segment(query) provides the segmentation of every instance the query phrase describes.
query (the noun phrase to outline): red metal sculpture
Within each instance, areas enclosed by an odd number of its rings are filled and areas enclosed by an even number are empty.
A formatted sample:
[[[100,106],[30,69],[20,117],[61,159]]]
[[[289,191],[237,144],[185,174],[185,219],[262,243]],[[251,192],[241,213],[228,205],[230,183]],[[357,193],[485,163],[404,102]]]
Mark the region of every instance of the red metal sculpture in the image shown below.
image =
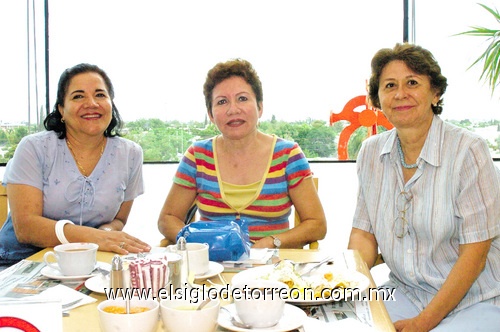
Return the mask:
[[[338,144],[338,156],[339,160],[348,160],[348,150],[347,148],[350,137],[355,130],[362,126],[367,127],[368,129],[368,137],[377,133],[377,126],[382,126],[388,129],[392,129],[393,125],[389,122],[381,110],[378,109],[371,106],[366,95],[360,95],[348,101],[340,113],[330,113],[330,127],[334,123],[341,120],[345,120],[350,122],[350,125],[344,128],[340,134]],[[360,106],[366,107],[360,112],[353,111]]]

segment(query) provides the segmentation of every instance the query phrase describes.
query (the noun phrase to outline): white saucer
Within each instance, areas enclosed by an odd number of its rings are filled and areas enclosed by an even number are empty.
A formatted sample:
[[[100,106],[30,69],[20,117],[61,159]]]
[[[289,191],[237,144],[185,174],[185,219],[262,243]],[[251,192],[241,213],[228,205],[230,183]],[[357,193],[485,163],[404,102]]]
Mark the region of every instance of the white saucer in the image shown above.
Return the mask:
[[[195,275],[195,280],[206,279],[210,278],[219,274],[223,272],[224,270],[224,266],[217,262],[209,261],[209,268],[207,272],[201,275]]]
[[[289,304],[285,304],[283,316],[277,325],[271,327],[265,328],[252,328],[251,330],[238,327],[234,326],[231,322],[229,317],[227,313],[221,312],[218,317],[218,324],[223,327],[229,330],[234,331],[249,331],[256,332],[263,331],[281,332],[293,330],[298,328],[303,325],[304,322],[307,317],[306,313],[298,307]],[[236,318],[237,316],[235,306],[233,303],[229,305],[225,306]]]
[[[110,279],[101,275],[97,275],[90,278],[85,281],[85,287],[93,292],[104,294],[105,293],[104,288],[110,288]]]
[[[91,273],[87,275],[73,276],[67,276],[63,275],[60,271],[49,266],[45,266],[45,267],[41,269],[40,273],[44,276],[48,278],[62,280],[70,280],[87,279],[93,276],[100,274],[101,273],[95,270],[91,272]],[[109,271],[111,267],[110,264],[102,262],[97,262],[97,266],[98,266]]]

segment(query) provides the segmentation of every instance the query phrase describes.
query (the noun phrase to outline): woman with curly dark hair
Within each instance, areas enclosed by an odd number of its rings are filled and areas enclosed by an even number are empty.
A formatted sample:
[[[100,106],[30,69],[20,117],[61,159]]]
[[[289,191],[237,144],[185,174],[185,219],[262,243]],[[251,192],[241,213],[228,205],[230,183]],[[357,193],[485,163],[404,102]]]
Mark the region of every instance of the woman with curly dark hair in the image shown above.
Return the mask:
[[[122,231],[126,223],[134,199],[143,193],[142,162],[142,149],[135,143],[119,136],[121,121],[118,111],[113,101],[114,91],[111,81],[106,73],[96,65],[80,64],[64,71],[60,78],[55,106],[44,122],[47,131],[27,136],[22,139],[7,166],[3,181],[7,186],[10,208],[10,213],[4,226],[0,232],[0,265],[10,265],[33,254],[43,248],[70,242],[92,242],[98,244],[100,250],[124,254],[151,250],[149,245]]]

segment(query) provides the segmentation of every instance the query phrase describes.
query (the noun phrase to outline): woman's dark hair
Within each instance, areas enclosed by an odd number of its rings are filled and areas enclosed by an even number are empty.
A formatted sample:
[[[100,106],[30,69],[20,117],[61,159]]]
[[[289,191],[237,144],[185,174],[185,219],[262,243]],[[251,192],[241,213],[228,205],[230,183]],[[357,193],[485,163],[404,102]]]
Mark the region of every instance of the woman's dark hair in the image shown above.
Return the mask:
[[[369,97],[374,107],[380,108],[380,101],[378,95],[381,74],[386,65],[390,62],[396,60],[402,61],[414,72],[420,75],[427,75],[430,79],[431,88],[436,89],[440,98],[436,105],[431,106],[434,114],[441,114],[443,109],[443,99],[441,98],[445,92],[447,87],[447,79],[441,73],[441,69],[431,52],[419,46],[405,43],[403,44],[397,43],[393,49],[385,48],[378,51],[374,56],[371,63],[371,68],[372,72],[369,83]]]
[[[231,77],[236,76],[242,77],[251,87],[256,97],[256,100],[259,105],[263,100],[262,84],[258,75],[250,62],[242,59],[235,59],[216,64],[207,74],[206,80],[204,84],[203,89],[207,109],[210,115],[212,115],[212,104],[213,90],[217,84]]]
[[[51,114],[50,112],[44,121],[45,128],[50,131],[55,131],[60,139],[66,138],[66,125],[61,121],[62,116],[57,107],[59,106],[63,107],[65,97],[68,92],[68,88],[73,77],[79,74],[93,72],[101,76],[105,83],[112,103],[112,118],[110,123],[104,133],[104,136],[109,137],[120,136],[120,131],[123,124],[119,113],[113,101],[114,97],[114,89],[110,79],[104,70],[95,65],[85,63],[81,63],[65,70],[61,75],[58,85],[57,98]]]

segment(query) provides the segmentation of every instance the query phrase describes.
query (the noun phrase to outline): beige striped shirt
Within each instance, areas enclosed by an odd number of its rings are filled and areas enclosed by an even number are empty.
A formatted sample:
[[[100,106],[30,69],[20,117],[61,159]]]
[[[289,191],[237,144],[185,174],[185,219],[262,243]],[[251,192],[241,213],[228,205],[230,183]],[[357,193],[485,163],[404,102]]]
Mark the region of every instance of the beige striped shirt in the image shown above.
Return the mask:
[[[439,117],[435,116],[417,163],[418,168],[413,176],[405,185],[396,144],[396,131],[392,130],[372,137],[364,142],[358,156],[357,165],[359,184],[358,200],[353,223],[353,227],[373,233],[385,260],[391,270],[390,280],[420,309],[425,308],[443,284],[458,258],[459,245],[483,241],[494,238],[484,270],[454,311],[459,310],[481,301],[500,304],[500,172],[494,164],[485,141],[476,134],[442,121]],[[404,224],[402,216],[407,222],[406,232],[401,228]],[[404,234],[402,238],[395,236]]]

